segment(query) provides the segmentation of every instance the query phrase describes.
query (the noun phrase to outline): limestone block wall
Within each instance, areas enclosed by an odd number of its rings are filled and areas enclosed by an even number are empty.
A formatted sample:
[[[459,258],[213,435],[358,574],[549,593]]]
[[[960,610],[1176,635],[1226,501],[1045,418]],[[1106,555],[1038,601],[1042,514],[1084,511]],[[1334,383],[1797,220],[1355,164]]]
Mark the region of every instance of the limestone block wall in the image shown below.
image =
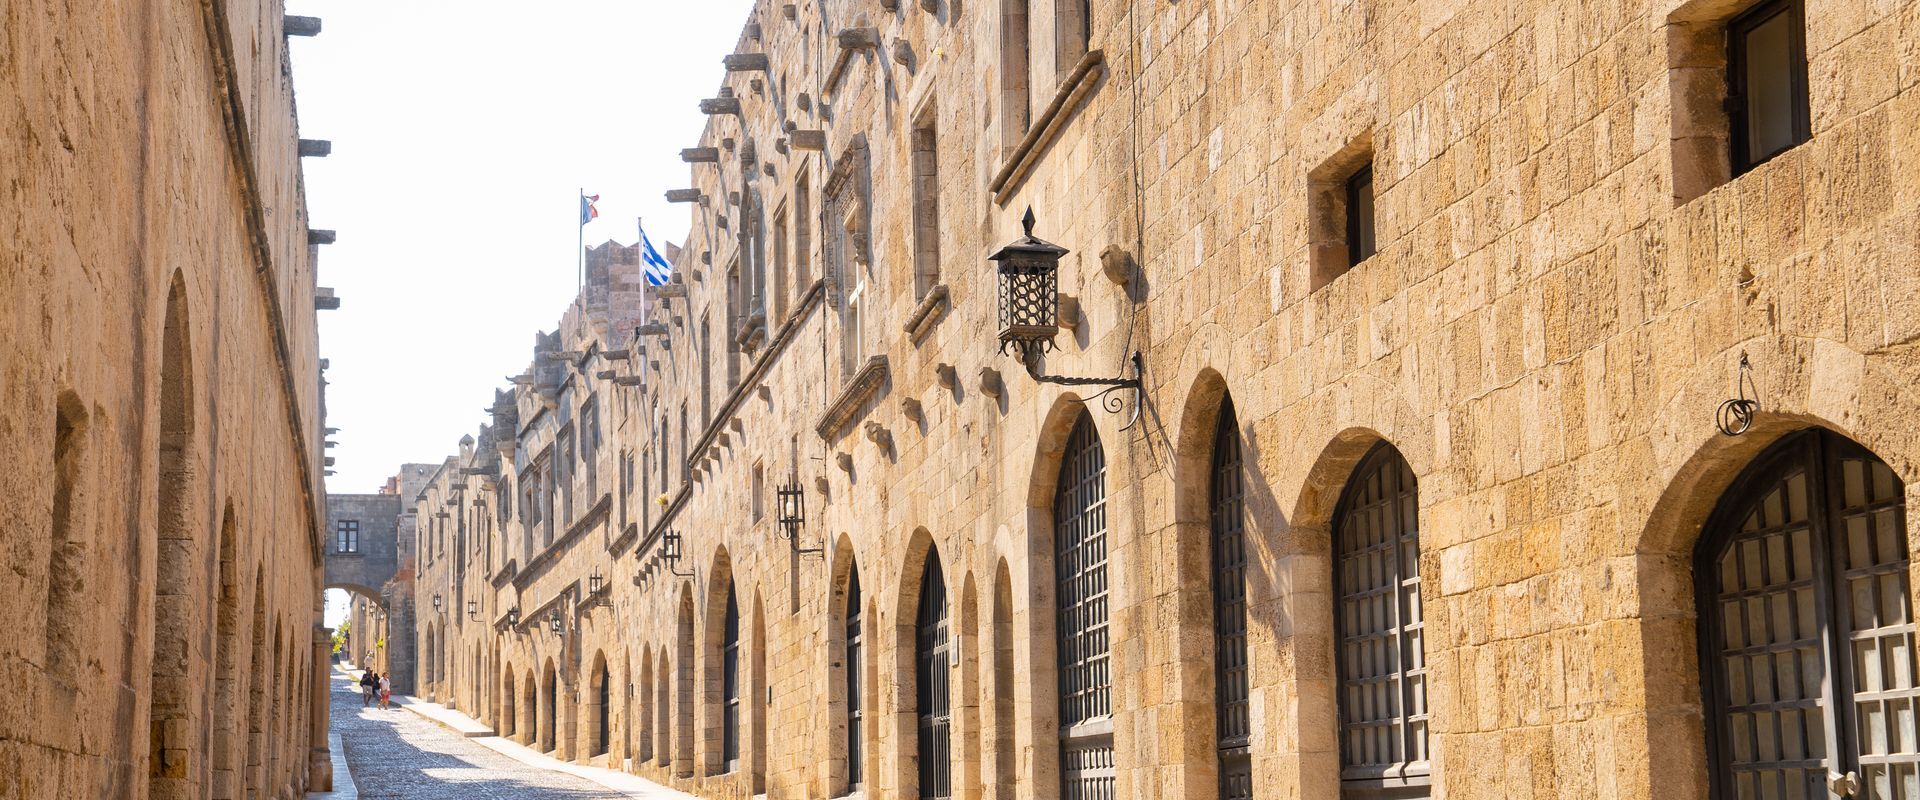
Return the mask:
[[[0,587],[12,633],[0,639],[0,675],[10,690],[0,718],[0,795],[11,797],[291,797],[325,782],[324,698],[310,691],[324,676],[325,641],[318,624],[321,566],[320,403],[313,309],[314,251],[309,247],[280,4],[154,2],[90,8],[46,7],[9,16],[0,73],[0,156],[10,167],[0,233],[9,244],[0,260],[0,453],[13,465],[0,480],[0,545],[9,554]]]
[[[458,628],[480,655],[493,718],[569,758],[596,759],[599,659],[609,664],[618,763],[707,797],[834,797],[859,773],[867,796],[916,796],[920,779],[915,620],[927,574],[937,564],[948,594],[953,785],[964,797],[1039,798],[1063,794],[1055,500],[1071,430],[1090,423],[1104,454],[1108,663],[1114,796],[1219,797],[1209,484],[1220,410],[1231,399],[1245,492],[1251,785],[1255,797],[1325,797],[1341,792],[1333,518],[1357,464],[1384,441],[1414,476],[1431,797],[1709,797],[1692,548],[1723,494],[1766,447],[1812,425],[1860,443],[1910,486],[1917,476],[1909,303],[1920,244],[1915,35],[1920,4],[1808,3],[1805,17],[1811,138],[1741,176],[1719,179],[1700,142],[1718,99],[1700,94],[1700,34],[1739,10],[1734,3],[1445,2],[1421,4],[812,2],[756,5],[688,154],[690,230],[675,255],[675,286],[648,294],[637,339],[620,348],[587,323],[545,334],[526,376],[510,389],[516,425],[489,429],[524,481],[527,467],[593,398],[609,436],[595,464],[633,457],[633,481],[569,482],[578,530],[530,531],[519,499],[492,537],[510,552],[468,589],[490,597],[491,628]],[[1062,333],[1037,369],[1056,376],[1122,377],[1138,351],[1144,390],[1110,412],[1085,389],[1037,382],[996,346],[996,283],[985,256],[1018,237],[1029,206],[1041,238],[1061,245]],[[1378,253],[1345,270],[1329,188],[1371,163]],[[1744,353],[1761,409],[1743,436],[1718,433],[1714,411],[1736,392]],[[773,489],[791,479],[805,491],[806,521],[791,543],[776,523]],[[736,644],[739,756],[725,752],[726,657]],[[860,620],[860,694],[848,697],[848,621]],[[582,588],[599,571],[606,595]]]

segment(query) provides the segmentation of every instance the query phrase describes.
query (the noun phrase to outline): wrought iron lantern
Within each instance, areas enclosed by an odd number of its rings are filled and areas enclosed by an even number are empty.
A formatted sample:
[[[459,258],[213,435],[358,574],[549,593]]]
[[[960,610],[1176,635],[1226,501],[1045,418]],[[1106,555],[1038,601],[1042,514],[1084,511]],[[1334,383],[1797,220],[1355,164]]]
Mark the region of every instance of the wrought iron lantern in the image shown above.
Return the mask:
[[[520,624],[521,610],[517,605],[508,609],[506,616],[509,627],[516,627]]]
[[[441,612],[443,609],[443,597],[439,592],[432,596],[432,604],[436,612]]]
[[[1071,251],[1033,236],[1035,216],[1029,207],[1022,219],[1024,234],[1022,238],[1003,247],[988,258],[997,263],[999,312],[999,340],[1003,354],[1013,349],[1024,362],[1053,347],[1058,330],[1058,289],[1057,274],[1060,258]]]
[[[1132,419],[1120,430],[1125,430],[1137,423],[1141,412],[1143,360],[1137,351],[1130,355],[1132,377],[1098,378],[1047,375],[1040,372],[1039,356],[1052,349],[1059,326],[1058,270],[1061,257],[1071,251],[1033,236],[1034,216],[1030,207],[1022,218],[1024,236],[988,257],[997,264],[999,282],[999,337],[1001,353],[1014,352],[1035,382],[1067,386],[1100,386],[1107,387],[1079,401],[1089,403],[1104,396],[1102,407],[1110,413],[1119,413],[1125,404],[1115,390],[1132,389],[1134,399]]]
[[[694,573],[690,571],[681,571],[675,566],[682,557],[682,535],[674,530],[669,530],[662,536],[661,553],[661,559],[668,564],[670,573],[682,577],[692,577]]]
[[[597,595],[601,592],[604,582],[603,576],[597,570],[589,577],[589,595]]]
[[[550,631],[556,635],[564,635],[565,631],[564,619],[557,609],[550,614],[549,621]]]
[[[479,605],[476,600],[468,600],[466,603],[466,610],[467,616],[471,619],[477,619],[479,611]]]

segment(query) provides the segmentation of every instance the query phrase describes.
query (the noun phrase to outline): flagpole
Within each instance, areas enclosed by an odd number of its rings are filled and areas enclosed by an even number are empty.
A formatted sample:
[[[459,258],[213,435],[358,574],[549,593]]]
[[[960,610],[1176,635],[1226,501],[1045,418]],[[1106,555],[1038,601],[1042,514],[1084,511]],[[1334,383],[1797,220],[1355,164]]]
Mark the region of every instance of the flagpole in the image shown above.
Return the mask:
[[[577,266],[577,281],[576,294],[577,300],[584,287],[584,225],[587,220],[581,220],[578,229],[578,238],[576,250]],[[584,186],[579,188],[578,199],[581,205],[585,206]]]

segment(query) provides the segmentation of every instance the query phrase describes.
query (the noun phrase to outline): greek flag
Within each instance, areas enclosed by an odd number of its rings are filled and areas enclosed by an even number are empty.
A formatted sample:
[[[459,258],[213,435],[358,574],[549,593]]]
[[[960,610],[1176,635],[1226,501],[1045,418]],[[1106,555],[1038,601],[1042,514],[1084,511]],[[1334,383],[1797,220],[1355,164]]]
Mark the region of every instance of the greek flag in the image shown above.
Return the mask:
[[[662,286],[669,283],[672,272],[671,265],[654,247],[641,228],[640,233],[641,260],[647,284],[651,286]]]

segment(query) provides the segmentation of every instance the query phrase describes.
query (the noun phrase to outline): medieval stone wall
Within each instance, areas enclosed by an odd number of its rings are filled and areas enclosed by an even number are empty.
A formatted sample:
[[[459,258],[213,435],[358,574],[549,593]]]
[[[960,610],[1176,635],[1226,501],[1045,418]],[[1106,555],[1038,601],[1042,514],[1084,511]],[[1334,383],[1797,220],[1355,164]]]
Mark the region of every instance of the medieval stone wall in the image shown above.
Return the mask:
[[[324,723],[324,639],[318,627],[322,522],[320,384],[314,321],[314,251],[309,242],[280,4],[160,1],[84,7],[40,4],[7,11],[0,52],[0,150],[8,188],[0,225],[0,453],[11,466],[0,475],[0,538],[9,568],[0,572],[0,606],[13,631],[0,639],[0,675],[9,697],[0,707],[0,797],[289,798],[326,782]]]
[[[1055,798],[1084,751],[1062,752],[1062,736],[1111,740],[1115,797],[1219,797],[1212,479],[1222,409],[1230,398],[1245,530],[1250,784],[1256,797],[1332,797],[1344,788],[1336,536],[1351,475],[1371,453],[1398,452],[1413,480],[1405,607],[1417,607],[1427,757],[1391,777],[1439,797],[1708,797],[1710,704],[1702,685],[1693,547],[1737,475],[1790,432],[1817,425],[1864,446],[1908,486],[1920,474],[1912,351],[1920,214],[1918,4],[1809,3],[1804,17],[1811,139],[1731,179],[1715,143],[1712,44],[1738,3],[1118,3],[811,0],[757,5],[689,153],[691,230],[675,256],[675,284],[650,292],[636,339],[593,322],[626,312],[592,303],[538,343],[531,369],[501,397],[477,447],[419,508],[489,516],[473,570],[423,573],[418,595],[479,596],[481,622],[454,622],[437,691],[496,726],[571,759],[598,760],[601,708],[609,716],[610,762],[710,797],[831,797],[848,792],[855,747],[867,796],[915,796],[920,786],[916,613],[932,566],[946,584],[953,784],[962,797]],[[1069,438],[1084,423],[1101,442],[1111,715],[1062,731],[1060,630],[1086,621],[1060,619],[1055,507]],[[1062,331],[1038,369],[1055,376],[1123,377],[1139,352],[1145,389],[1110,413],[1090,388],[1038,383],[998,348],[993,250],[1018,238],[1029,206],[1040,237],[1069,249],[1058,272]],[[1345,269],[1340,181],[1370,163],[1379,251]],[[1743,436],[1717,432],[1715,410],[1738,389],[1743,354],[1760,410]],[[773,490],[791,477],[805,491],[805,523],[792,543],[780,536]],[[861,695],[847,697],[848,595],[858,575]],[[607,443],[580,459],[584,407],[598,415]],[[724,752],[729,686],[739,700],[739,759]],[[561,514],[552,534],[529,524],[528,480],[542,520]],[[850,704],[862,710],[861,737],[849,743]],[[737,685],[722,669],[736,642]]]

